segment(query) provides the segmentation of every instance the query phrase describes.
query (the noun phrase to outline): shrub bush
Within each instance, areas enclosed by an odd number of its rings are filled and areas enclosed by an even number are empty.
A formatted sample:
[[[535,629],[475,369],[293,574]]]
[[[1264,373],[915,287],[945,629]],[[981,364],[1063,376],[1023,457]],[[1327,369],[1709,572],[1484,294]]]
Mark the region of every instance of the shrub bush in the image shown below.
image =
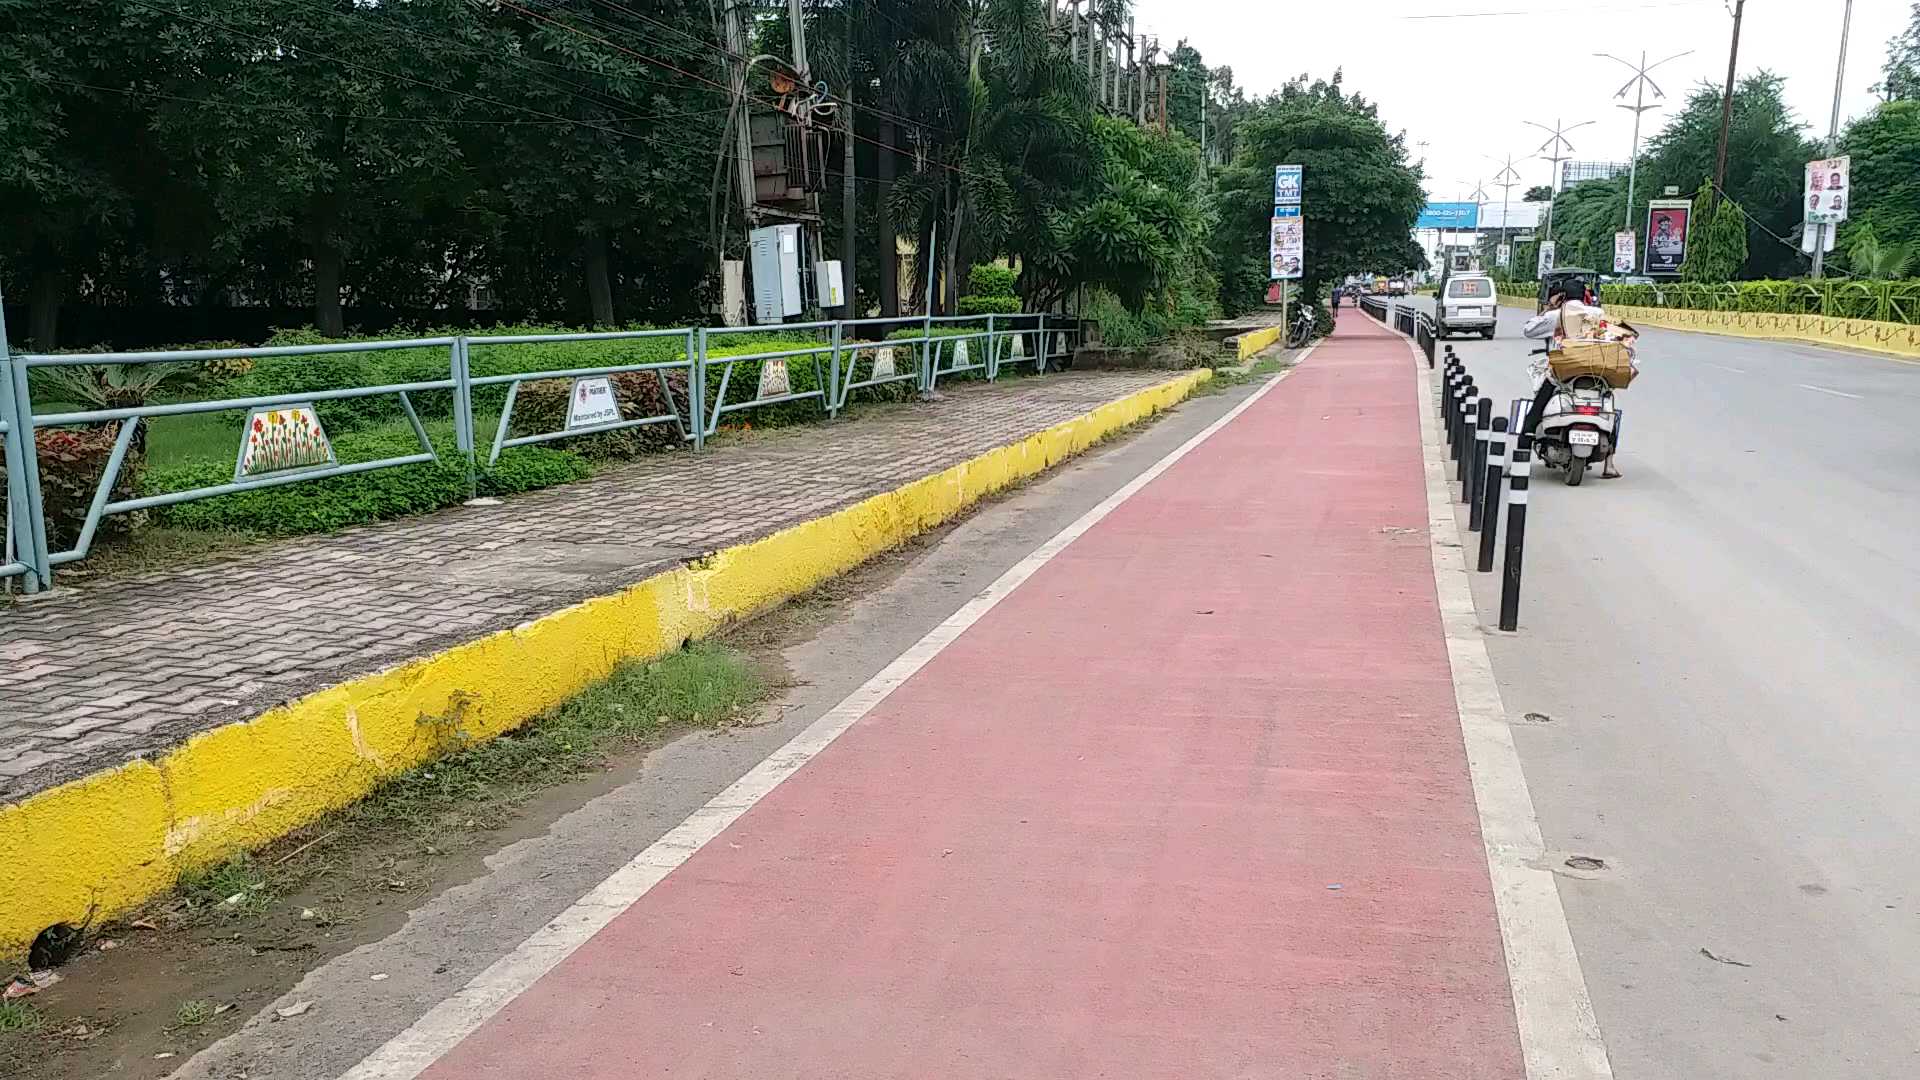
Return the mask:
[[[35,431],[40,487],[50,549],[57,551],[70,548],[77,539],[119,433],[119,423],[83,428],[40,429]],[[115,500],[136,497],[144,463],[137,453],[130,453],[111,492]],[[96,536],[110,537],[127,531],[131,520],[126,514],[103,517]],[[4,514],[7,495],[4,448],[0,448],[0,517]]]
[[[1016,285],[1017,276],[1012,269],[994,264],[975,264],[969,271],[969,293],[982,296],[1011,297],[1017,296]]]
[[[973,316],[992,314],[1020,314],[1023,306],[1018,297],[1012,296],[970,294],[959,299],[959,314]]]
[[[462,502],[468,497],[464,466],[455,459],[437,461],[249,491],[156,509],[157,520],[176,527],[215,530],[244,530],[266,534],[298,534],[329,531],[384,519],[429,512]],[[591,467],[576,454],[533,445],[508,450],[494,467],[479,471],[476,490],[482,495],[509,495],[578,480],[590,475]],[[145,485],[150,492],[175,491],[229,482],[232,471],[210,463],[150,472]],[[362,460],[408,450],[410,445],[402,444],[356,456]]]

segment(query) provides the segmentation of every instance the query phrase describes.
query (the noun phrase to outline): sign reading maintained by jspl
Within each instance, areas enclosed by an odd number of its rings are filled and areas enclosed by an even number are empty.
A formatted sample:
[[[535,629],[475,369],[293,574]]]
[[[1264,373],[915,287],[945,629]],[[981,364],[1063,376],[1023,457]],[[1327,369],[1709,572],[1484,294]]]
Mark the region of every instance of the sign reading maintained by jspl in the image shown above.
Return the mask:
[[[1678,275],[1685,260],[1687,235],[1692,203],[1686,200],[1653,200],[1649,205],[1647,230],[1649,237],[1646,254],[1645,272],[1649,275]]]
[[[596,427],[619,422],[621,418],[619,405],[607,376],[577,377],[573,382],[566,425],[568,430]]]

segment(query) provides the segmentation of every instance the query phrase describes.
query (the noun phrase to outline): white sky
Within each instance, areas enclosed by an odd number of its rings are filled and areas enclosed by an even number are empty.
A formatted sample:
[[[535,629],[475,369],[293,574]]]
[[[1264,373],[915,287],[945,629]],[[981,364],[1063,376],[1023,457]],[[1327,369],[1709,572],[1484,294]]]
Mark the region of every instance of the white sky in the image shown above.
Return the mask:
[[[1491,201],[1500,201],[1495,158],[1533,156],[1549,136],[1525,123],[1596,121],[1570,134],[1575,159],[1626,161],[1632,141],[1632,113],[1615,107],[1614,92],[1633,75],[1626,67],[1590,54],[1603,50],[1636,61],[1644,48],[1649,63],[1690,48],[1695,52],[1659,67],[1652,76],[1676,106],[1699,80],[1724,81],[1731,28],[1730,8],[1717,0],[1403,0],[1134,0],[1139,32],[1158,34],[1166,47],[1186,36],[1211,65],[1227,64],[1250,95],[1271,91],[1301,71],[1319,78],[1343,67],[1346,87],[1375,101],[1389,130],[1406,130],[1415,158],[1425,156],[1430,197],[1468,202],[1476,180],[1484,180]],[[1737,66],[1743,75],[1765,68],[1785,76],[1788,101],[1816,138],[1824,138],[1830,114],[1844,0],[1747,0]],[[1908,23],[1909,0],[1854,0],[1841,119],[1870,110],[1887,43]],[[1525,187],[1548,182],[1553,167],[1536,158],[1515,165]],[[1642,140],[1660,129],[1672,108],[1646,112]]]

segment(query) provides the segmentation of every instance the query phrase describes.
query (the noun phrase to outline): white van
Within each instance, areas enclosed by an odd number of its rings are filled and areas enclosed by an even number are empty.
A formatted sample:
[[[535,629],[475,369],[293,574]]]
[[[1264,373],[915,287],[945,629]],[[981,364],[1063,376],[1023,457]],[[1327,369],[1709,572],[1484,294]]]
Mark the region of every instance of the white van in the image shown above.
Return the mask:
[[[1455,273],[1448,278],[1444,294],[1436,300],[1436,327],[1438,335],[1443,338],[1458,332],[1477,332],[1487,339],[1495,337],[1498,314],[1498,299],[1494,283],[1488,275],[1481,273]]]

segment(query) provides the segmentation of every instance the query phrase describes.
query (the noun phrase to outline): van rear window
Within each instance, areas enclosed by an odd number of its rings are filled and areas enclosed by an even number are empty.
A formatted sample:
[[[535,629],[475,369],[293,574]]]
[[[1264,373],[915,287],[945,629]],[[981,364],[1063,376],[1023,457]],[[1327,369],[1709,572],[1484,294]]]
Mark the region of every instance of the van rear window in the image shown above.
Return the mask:
[[[1448,296],[1454,298],[1484,298],[1492,295],[1491,285],[1488,279],[1461,279],[1449,283]]]

